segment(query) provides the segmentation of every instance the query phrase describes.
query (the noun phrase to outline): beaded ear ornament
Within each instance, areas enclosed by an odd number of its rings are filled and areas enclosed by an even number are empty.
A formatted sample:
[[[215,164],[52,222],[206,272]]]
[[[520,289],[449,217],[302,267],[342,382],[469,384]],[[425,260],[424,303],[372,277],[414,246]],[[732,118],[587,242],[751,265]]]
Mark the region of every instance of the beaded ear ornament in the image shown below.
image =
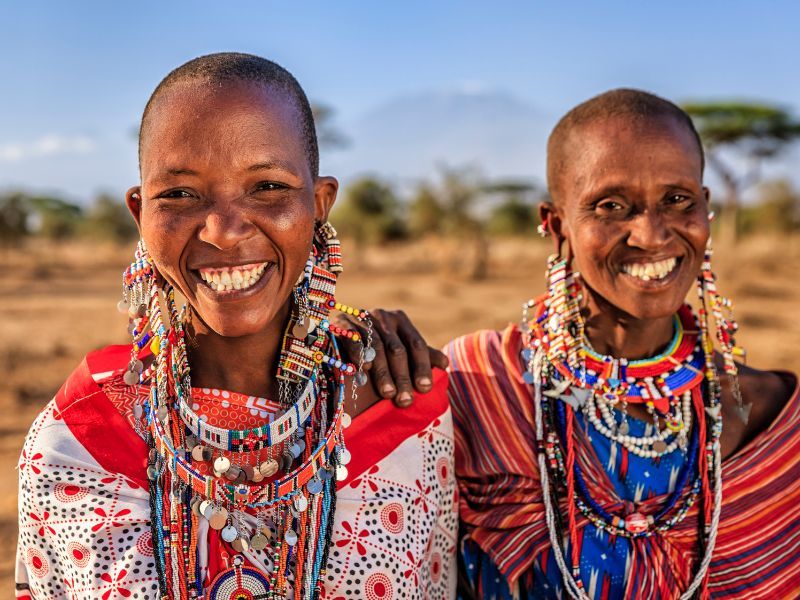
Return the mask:
[[[320,595],[335,509],[336,482],[346,479],[350,454],[345,445],[344,432],[351,420],[344,408],[344,377],[354,375],[358,383],[366,380],[360,366],[372,355],[370,314],[335,301],[336,276],[342,271],[340,246],[332,225],[317,224],[309,260],[294,291],[293,306],[278,361],[281,409],[260,426],[236,431],[215,426],[192,410],[192,392],[184,330],[186,307],[178,314],[173,288],[159,276],[143,242],[138,245],[134,263],[125,271],[122,309],[129,311],[133,339],[132,358],[123,378],[130,385],[150,381],[149,399],[133,407],[138,430],[151,448],[148,466],[155,557],[161,598],[219,597],[241,597],[284,598],[290,591],[295,598],[314,598]],[[205,521],[235,553],[257,552],[266,572],[236,562],[216,578],[209,589],[199,548],[208,542],[197,537]],[[366,341],[356,332],[338,328],[329,322],[330,310],[346,311],[366,323]],[[363,344],[358,366],[342,359],[336,342],[335,335]],[[146,370],[141,359],[149,348],[155,358]],[[163,321],[162,304],[168,309],[168,324]]]

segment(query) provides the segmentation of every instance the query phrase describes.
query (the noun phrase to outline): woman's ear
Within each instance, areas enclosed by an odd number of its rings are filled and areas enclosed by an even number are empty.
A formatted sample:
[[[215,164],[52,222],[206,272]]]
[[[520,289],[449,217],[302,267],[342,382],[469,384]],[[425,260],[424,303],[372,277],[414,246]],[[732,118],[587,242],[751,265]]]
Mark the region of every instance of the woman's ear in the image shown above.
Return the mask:
[[[141,235],[141,211],[142,205],[141,186],[134,186],[127,191],[125,201],[127,206],[135,221]]]
[[[564,230],[565,225],[559,207],[555,205],[552,201],[547,201],[539,204],[539,214],[542,224],[542,229],[546,237],[550,237],[553,241],[555,252],[560,255],[562,246],[566,236]]]
[[[315,221],[323,223],[327,221],[331,210],[336,200],[339,185],[338,181],[334,177],[326,176],[320,176],[316,178],[314,186],[315,194]]]

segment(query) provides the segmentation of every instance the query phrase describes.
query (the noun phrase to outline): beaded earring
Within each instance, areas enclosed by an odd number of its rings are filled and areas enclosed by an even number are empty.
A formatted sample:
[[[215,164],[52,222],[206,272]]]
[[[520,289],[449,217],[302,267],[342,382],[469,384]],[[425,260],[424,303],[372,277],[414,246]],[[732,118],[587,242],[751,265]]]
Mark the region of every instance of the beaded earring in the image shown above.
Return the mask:
[[[580,311],[580,287],[576,276],[571,267],[571,260],[556,254],[549,256],[547,272],[548,298],[546,302],[548,317],[544,325],[550,339],[551,357],[563,360],[573,369],[580,369],[583,360],[581,352],[584,335],[584,326]]]
[[[131,359],[123,378],[126,385],[134,385],[139,383],[143,368],[143,363],[138,358],[138,354],[151,340],[151,333],[148,327],[149,319],[149,308],[151,300],[151,292],[157,273],[143,240],[139,239],[133,262],[123,273],[122,292],[122,298],[116,306],[121,313],[128,315],[130,320],[128,330],[133,339]]]
[[[733,396],[736,402],[735,411],[744,424],[748,423],[752,403],[745,404],[742,397],[738,377],[738,368],[734,356],[744,358],[746,354],[744,349],[735,344],[735,335],[739,329],[733,315],[733,306],[731,300],[719,294],[716,285],[716,277],[711,266],[713,252],[711,240],[709,238],[696,287],[699,300],[699,310],[701,333],[706,351],[706,367],[707,377],[711,382],[716,380],[716,369],[713,363],[713,342],[710,325],[710,317],[713,316],[715,325],[715,337],[719,343],[724,362],[724,371],[731,379]]]

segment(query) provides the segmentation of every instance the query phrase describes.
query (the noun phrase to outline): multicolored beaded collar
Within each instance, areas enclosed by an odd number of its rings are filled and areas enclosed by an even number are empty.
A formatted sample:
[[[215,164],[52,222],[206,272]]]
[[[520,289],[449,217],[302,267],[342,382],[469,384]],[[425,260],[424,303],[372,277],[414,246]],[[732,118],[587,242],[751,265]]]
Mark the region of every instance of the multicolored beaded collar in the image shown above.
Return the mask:
[[[675,316],[675,333],[671,342],[662,354],[648,359],[627,361],[627,359],[601,355],[592,350],[586,340],[581,352],[586,367],[571,367],[563,360],[551,355],[550,337],[544,325],[549,316],[544,304],[532,325],[533,347],[541,346],[546,352],[551,363],[565,380],[580,387],[592,389],[607,401],[613,404],[621,400],[631,404],[650,404],[661,416],[669,413],[671,399],[699,385],[704,379],[705,357],[699,344],[699,327],[689,305],[683,305]]]

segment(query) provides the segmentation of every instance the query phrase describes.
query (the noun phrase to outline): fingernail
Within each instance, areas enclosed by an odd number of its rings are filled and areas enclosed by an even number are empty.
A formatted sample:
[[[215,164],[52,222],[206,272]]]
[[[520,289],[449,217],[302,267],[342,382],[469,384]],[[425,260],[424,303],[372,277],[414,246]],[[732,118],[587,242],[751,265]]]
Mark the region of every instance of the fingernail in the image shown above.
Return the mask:
[[[398,404],[402,407],[406,407],[411,404],[413,399],[410,393],[406,392],[402,392],[398,398]]]
[[[395,390],[395,389],[392,385],[388,384],[385,384],[381,389],[382,393],[387,396],[394,394]]]
[[[427,387],[431,385],[432,383],[431,379],[427,377],[421,377],[416,381],[418,381],[418,385]]]

